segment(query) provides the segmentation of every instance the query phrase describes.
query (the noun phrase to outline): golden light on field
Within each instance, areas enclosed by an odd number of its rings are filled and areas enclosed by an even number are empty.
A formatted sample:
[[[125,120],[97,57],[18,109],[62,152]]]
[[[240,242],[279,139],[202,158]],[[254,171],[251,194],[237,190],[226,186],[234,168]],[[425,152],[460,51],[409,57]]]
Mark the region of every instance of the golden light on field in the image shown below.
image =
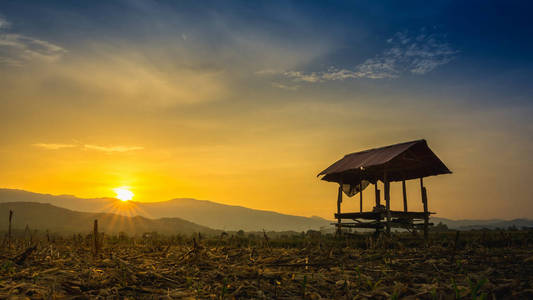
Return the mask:
[[[117,188],[113,189],[116,194],[116,198],[122,201],[128,201],[132,199],[134,195],[134,193],[129,190],[125,187],[119,187],[121,188]]]

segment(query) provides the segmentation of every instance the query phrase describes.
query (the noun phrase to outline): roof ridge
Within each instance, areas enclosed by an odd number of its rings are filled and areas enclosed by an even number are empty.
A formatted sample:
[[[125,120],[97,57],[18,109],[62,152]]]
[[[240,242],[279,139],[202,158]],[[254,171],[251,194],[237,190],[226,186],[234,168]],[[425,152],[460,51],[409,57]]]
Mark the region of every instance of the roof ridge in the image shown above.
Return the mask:
[[[380,150],[398,146],[411,143],[416,144],[414,143],[422,142],[422,141],[427,143],[428,142],[424,139],[418,139],[420,140],[415,140],[407,142],[403,142],[391,145],[384,146],[370,149],[365,150],[351,153],[345,155],[344,157],[348,157],[348,156],[356,154],[360,154],[377,150]]]

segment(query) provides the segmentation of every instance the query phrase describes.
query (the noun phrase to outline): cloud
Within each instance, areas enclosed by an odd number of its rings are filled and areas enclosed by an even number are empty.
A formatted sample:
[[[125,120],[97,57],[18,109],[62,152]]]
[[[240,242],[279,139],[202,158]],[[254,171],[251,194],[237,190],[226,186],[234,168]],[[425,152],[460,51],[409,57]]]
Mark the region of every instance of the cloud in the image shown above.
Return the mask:
[[[286,85],[281,83],[275,82],[273,82],[272,85],[274,87],[291,91],[297,91],[300,87],[301,86],[295,85]]]
[[[415,74],[425,74],[432,71],[439,66],[446,64],[453,60],[458,51],[452,48],[445,40],[445,36],[441,34],[429,33],[423,28],[417,35],[411,36],[407,31],[397,33],[390,39],[386,42],[392,46],[384,52],[381,58],[390,59],[394,62],[395,68],[399,71],[409,72]]]
[[[259,70],[254,73],[257,75],[273,75],[283,73],[282,71],[271,69],[262,69],[264,70]]]
[[[56,61],[64,55],[67,51],[63,48],[50,42],[24,35],[10,32],[2,32],[3,29],[10,29],[10,23],[5,19],[0,17],[0,64],[14,66],[21,66],[30,61],[52,62]]]
[[[136,146],[103,146],[86,144],[85,143],[84,148],[92,150],[100,151],[109,153],[116,152],[126,152],[131,151],[140,150],[144,149],[144,147]]]
[[[330,67],[327,71],[317,72],[287,71],[261,70],[255,73],[258,75],[280,75],[297,82],[304,82],[313,83],[329,81],[338,81],[363,78],[374,79],[397,78],[404,74],[411,74],[422,75],[430,72],[438,67],[448,63],[454,59],[458,51],[452,48],[445,40],[445,35],[433,33],[428,33],[426,29],[422,29],[417,34],[411,34],[407,31],[397,33],[386,41],[388,47],[379,54],[372,58],[367,59],[353,69]],[[274,87],[283,88],[283,86],[278,84]]]
[[[38,147],[43,148],[49,150],[56,150],[65,148],[69,148],[76,147],[76,145],[70,144],[63,144],[45,143],[37,143],[32,145]]]
[[[10,23],[4,18],[0,16],[0,29],[7,28],[10,26]]]
[[[316,82],[322,81],[322,77],[321,74],[313,72],[311,73],[306,73],[298,71],[287,71],[282,73],[283,75],[296,81],[305,82],[315,83]]]
[[[116,146],[105,146],[86,144],[82,147],[86,149],[100,151],[108,153],[119,152],[119,153],[124,152],[139,150],[143,150],[145,147],[137,146],[124,146],[120,145]],[[73,144],[67,144],[45,143],[36,143],[31,145],[49,150],[57,150],[66,148],[70,148],[79,147],[79,145]]]

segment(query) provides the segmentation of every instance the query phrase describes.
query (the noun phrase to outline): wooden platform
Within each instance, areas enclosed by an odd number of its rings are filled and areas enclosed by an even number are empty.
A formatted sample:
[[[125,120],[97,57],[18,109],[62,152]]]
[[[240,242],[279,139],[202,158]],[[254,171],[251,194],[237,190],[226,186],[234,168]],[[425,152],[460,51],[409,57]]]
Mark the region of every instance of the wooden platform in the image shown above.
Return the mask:
[[[381,220],[385,219],[387,215],[387,211],[382,211],[378,212],[364,212],[342,213],[335,213],[335,219],[351,219],[356,220],[354,219],[375,220]],[[415,212],[393,211],[391,209],[390,214],[392,218],[409,219],[418,219],[423,220],[431,214],[436,214],[433,212],[427,212],[429,213],[421,212]]]
[[[371,212],[338,213],[334,215],[336,219],[349,219],[356,222],[332,223],[334,225],[338,228],[358,228],[375,229],[379,231],[386,228],[386,223],[387,213],[386,211],[375,211]],[[414,212],[394,211],[390,211],[390,216],[391,218],[389,224],[391,228],[401,228],[409,230],[420,230],[425,228],[425,226],[432,226],[432,223],[424,223],[429,216],[435,213],[429,212]],[[415,221],[422,221],[422,223],[415,223]]]
[[[335,225],[336,227],[347,228],[357,228],[376,229],[378,230],[386,228],[386,224],[382,222],[381,223],[375,222],[355,222],[353,223],[331,223],[331,225]],[[398,223],[391,221],[391,228],[395,228],[412,229],[420,230],[424,229],[424,223]],[[428,223],[428,226],[433,226],[433,223]]]

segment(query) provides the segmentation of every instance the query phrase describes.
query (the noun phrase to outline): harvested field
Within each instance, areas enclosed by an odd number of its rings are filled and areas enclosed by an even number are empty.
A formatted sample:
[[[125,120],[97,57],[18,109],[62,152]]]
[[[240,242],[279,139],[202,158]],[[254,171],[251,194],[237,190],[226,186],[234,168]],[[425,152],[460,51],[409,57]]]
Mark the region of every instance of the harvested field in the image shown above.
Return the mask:
[[[463,232],[458,236],[455,232],[431,233],[430,246],[424,246],[419,238],[407,234],[396,234],[391,239],[381,238],[375,241],[371,235],[359,235],[337,239],[331,236],[305,235],[282,236],[244,235],[224,235],[217,237],[152,237],[139,238],[100,236],[101,249],[95,257],[92,235],[82,236],[41,238],[37,242],[22,238],[12,241],[11,247],[4,247],[0,262],[0,298],[22,298],[39,299],[68,298],[72,299],[95,298],[175,298],[222,299],[245,298],[268,299],[453,299],[523,299],[533,297],[533,230],[514,231],[489,231]]]

